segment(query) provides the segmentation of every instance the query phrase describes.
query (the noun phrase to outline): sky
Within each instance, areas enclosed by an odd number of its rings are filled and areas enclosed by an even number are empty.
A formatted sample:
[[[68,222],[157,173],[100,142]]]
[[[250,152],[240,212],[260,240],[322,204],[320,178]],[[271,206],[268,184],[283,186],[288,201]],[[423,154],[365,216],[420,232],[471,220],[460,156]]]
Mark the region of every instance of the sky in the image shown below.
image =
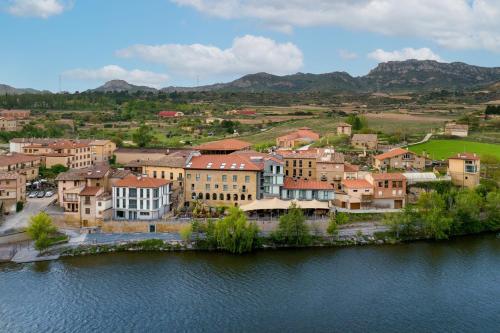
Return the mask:
[[[500,1],[496,0],[199,0],[0,0],[0,29],[2,36],[0,51],[0,82],[19,88],[78,91],[94,88],[111,79],[122,79],[134,84],[156,87],[201,85],[229,81],[251,73],[266,72],[278,75],[292,74],[297,72],[318,73],[345,71],[354,76],[365,75],[380,62],[410,59],[429,59],[445,62],[460,61],[476,65],[492,67],[500,65]]]

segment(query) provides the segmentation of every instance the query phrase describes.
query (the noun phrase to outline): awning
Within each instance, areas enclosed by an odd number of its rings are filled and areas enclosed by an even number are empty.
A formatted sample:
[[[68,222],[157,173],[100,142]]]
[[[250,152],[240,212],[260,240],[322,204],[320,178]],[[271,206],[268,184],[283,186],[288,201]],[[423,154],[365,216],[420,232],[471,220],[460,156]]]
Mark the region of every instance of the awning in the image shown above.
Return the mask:
[[[272,199],[268,199],[256,200],[249,204],[240,206],[243,211],[268,210],[285,210],[289,209],[290,205],[295,202],[299,208],[306,209],[322,209],[329,210],[329,204],[330,203],[316,200],[305,201],[293,200],[282,200],[275,198]]]

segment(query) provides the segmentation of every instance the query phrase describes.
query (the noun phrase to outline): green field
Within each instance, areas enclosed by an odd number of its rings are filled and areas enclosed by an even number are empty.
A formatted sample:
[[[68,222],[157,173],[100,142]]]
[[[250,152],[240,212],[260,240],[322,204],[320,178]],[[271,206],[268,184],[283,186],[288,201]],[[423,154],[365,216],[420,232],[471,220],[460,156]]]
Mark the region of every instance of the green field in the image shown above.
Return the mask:
[[[481,157],[487,155],[494,156],[500,160],[500,145],[462,140],[432,140],[425,143],[409,147],[410,150],[420,154],[424,152],[428,154],[433,159],[445,159],[455,154],[462,152],[467,152],[476,153]]]

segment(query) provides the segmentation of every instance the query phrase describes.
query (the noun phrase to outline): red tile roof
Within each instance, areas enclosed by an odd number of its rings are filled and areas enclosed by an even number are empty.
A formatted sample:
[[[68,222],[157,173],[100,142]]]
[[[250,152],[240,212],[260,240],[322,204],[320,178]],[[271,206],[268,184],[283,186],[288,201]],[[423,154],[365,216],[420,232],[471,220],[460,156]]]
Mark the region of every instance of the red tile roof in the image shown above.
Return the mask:
[[[334,189],[333,185],[326,182],[299,179],[295,179],[288,177],[286,177],[284,181],[284,187],[285,189],[308,190],[334,190]]]
[[[142,176],[129,175],[115,182],[114,187],[149,188],[155,188],[163,186],[169,184],[170,182],[169,180],[146,177]]]
[[[100,187],[91,186],[87,186],[83,188],[83,190],[78,194],[81,196],[94,196],[98,194],[101,189]]]
[[[224,140],[214,141],[201,144],[193,148],[195,149],[205,151],[233,151],[245,149],[252,147],[250,143],[241,140],[235,139],[226,139]]]
[[[364,179],[357,179],[355,180],[343,180],[342,183],[344,187],[351,188],[356,188],[354,189],[363,188],[371,188],[374,186],[366,180]]]
[[[347,163],[345,163],[344,166],[344,172],[357,172],[359,171],[359,167],[358,165],[354,165]]]
[[[261,163],[257,163],[251,160],[250,156],[234,154],[230,154],[228,155],[205,155],[195,156],[187,163],[186,168],[187,169],[215,170],[218,171],[260,171],[263,167]]]
[[[179,111],[160,111],[158,115],[161,117],[177,117]]]
[[[462,152],[464,153],[459,153],[449,158],[450,159],[470,160],[477,160],[481,159],[474,153]]]
[[[306,127],[301,127],[303,128],[300,128],[296,131],[277,138],[279,140],[292,140],[302,138],[304,138],[312,140],[317,140],[320,138],[319,134]]]
[[[373,173],[372,176],[374,180],[404,180],[407,178],[401,173]]]
[[[413,152],[409,151],[405,149],[399,148],[395,148],[385,153],[374,156],[375,159],[379,160],[383,160],[388,158],[392,158],[403,154],[408,153],[415,155],[417,155]]]
[[[41,157],[37,156],[20,154],[16,153],[11,153],[13,154],[1,155],[0,156],[0,166],[4,166],[13,165],[19,163],[26,163],[34,161],[39,161]]]

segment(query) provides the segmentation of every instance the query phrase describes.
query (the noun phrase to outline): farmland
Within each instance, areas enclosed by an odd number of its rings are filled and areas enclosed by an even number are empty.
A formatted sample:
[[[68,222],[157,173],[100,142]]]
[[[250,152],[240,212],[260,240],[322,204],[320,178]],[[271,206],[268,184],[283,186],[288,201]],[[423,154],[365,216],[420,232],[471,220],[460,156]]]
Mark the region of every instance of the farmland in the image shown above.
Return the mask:
[[[500,160],[500,145],[496,144],[485,143],[460,140],[431,140],[431,141],[421,144],[409,147],[410,150],[420,154],[424,152],[434,159],[445,159],[455,154],[462,152],[476,152],[480,157],[489,156],[494,156]]]

